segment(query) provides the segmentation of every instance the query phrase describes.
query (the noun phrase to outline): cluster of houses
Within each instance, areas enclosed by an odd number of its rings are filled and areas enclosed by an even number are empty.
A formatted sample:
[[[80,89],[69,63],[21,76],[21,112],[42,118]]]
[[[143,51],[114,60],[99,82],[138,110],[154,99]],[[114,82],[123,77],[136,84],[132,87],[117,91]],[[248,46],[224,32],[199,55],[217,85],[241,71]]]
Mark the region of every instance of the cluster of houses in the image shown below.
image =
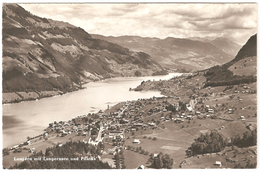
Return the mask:
[[[91,124],[84,124],[76,123],[71,120],[67,121],[68,122],[61,121],[57,123],[55,121],[54,123],[50,123],[49,126],[50,132],[55,132],[59,134],[61,135],[59,136],[65,136],[71,134],[73,132],[83,133],[81,134],[84,136],[89,136],[90,134]]]

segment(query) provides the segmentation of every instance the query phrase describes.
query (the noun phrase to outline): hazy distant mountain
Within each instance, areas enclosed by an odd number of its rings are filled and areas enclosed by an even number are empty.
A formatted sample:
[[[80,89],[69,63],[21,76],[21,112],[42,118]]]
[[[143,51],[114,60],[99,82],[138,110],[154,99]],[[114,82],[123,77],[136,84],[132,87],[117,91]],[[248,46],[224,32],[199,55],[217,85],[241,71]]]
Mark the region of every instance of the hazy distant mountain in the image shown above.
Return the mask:
[[[142,52],[135,52],[114,43],[102,40],[95,39],[85,31],[68,23],[37,17],[26,11],[17,4],[3,4],[2,38],[3,52],[3,92],[39,90],[61,90],[68,89],[80,84],[81,81],[96,80],[109,77],[120,76],[134,76],[135,74],[150,75],[155,72],[161,71],[162,67],[147,54]]]
[[[113,37],[111,36],[107,37],[100,35],[92,34],[92,37],[105,40],[116,43],[123,46],[135,51],[142,51],[148,53],[155,60],[159,63],[164,67],[172,69],[172,68],[179,69],[183,68],[187,69],[198,70],[205,69],[211,67],[215,65],[219,65],[229,61],[233,59],[240,47],[239,45],[229,40],[224,38],[210,39],[204,38],[182,39],[169,37],[165,39],[153,38],[134,36],[125,36]]]
[[[218,48],[231,55],[234,56],[236,55],[241,47],[241,46],[235,43],[228,39],[221,37],[222,38],[217,38],[211,41],[210,43]]]

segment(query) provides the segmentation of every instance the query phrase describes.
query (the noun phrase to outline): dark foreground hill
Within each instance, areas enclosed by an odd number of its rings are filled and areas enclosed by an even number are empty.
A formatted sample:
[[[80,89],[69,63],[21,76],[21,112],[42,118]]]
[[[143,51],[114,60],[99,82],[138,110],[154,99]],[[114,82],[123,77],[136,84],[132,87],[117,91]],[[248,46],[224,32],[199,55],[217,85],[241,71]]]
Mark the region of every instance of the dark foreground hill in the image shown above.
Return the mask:
[[[148,54],[141,52],[134,52],[117,44],[102,40],[92,38],[92,36],[82,29],[74,26],[68,23],[38,17],[33,15],[25,10],[17,4],[3,4],[2,38],[3,52],[2,58],[3,74],[3,92],[19,92],[23,91],[28,92],[33,91],[37,92],[42,91],[67,91],[80,87],[82,82],[85,82],[118,76],[152,75],[153,73],[162,71],[162,67],[152,59]]]

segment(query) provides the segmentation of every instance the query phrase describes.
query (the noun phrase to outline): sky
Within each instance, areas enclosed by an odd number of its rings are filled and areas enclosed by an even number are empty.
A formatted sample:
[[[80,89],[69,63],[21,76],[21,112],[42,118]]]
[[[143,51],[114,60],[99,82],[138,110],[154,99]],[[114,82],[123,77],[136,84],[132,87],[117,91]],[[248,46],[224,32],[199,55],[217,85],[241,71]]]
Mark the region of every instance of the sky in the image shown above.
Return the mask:
[[[38,16],[66,22],[82,28],[90,34],[100,34],[106,36],[119,36],[128,35],[146,37],[155,37],[163,39],[169,37],[183,38],[198,37],[225,37],[241,45],[243,45],[253,34],[257,33],[257,3],[214,3],[205,3],[201,4],[197,3],[164,3],[160,4],[152,3],[103,3],[95,4],[91,3],[85,4],[63,4],[18,4],[33,14]]]

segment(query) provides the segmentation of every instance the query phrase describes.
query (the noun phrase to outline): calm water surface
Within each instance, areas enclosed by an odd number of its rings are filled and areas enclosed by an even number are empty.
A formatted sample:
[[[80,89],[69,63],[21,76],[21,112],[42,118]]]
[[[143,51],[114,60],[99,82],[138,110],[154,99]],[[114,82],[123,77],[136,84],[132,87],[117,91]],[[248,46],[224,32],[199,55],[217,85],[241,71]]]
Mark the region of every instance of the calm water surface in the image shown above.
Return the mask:
[[[129,91],[129,87],[134,88],[139,85],[142,81],[151,80],[163,80],[173,78],[171,77],[182,75],[178,73],[173,73],[163,76],[139,77],[132,77],[126,78],[122,77],[109,79],[102,81],[89,83],[85,85],[87,89],[77,91],[60,96],[42,99],[38,101],[31,101],[19,103],[18,104],[2,105],[3,117],[3,147],[10,147],[25,141],[27,136],[35,136],[41,134],[50,122],[64,120],[68,120],[76,116],[97,112],[100,110],[105,110],[109,104],[111,106],[123,101],[132,100],[136,100],[140,98],[150,98],[154,96],[161,96],[160,92],[151,91],[141,92]]]

